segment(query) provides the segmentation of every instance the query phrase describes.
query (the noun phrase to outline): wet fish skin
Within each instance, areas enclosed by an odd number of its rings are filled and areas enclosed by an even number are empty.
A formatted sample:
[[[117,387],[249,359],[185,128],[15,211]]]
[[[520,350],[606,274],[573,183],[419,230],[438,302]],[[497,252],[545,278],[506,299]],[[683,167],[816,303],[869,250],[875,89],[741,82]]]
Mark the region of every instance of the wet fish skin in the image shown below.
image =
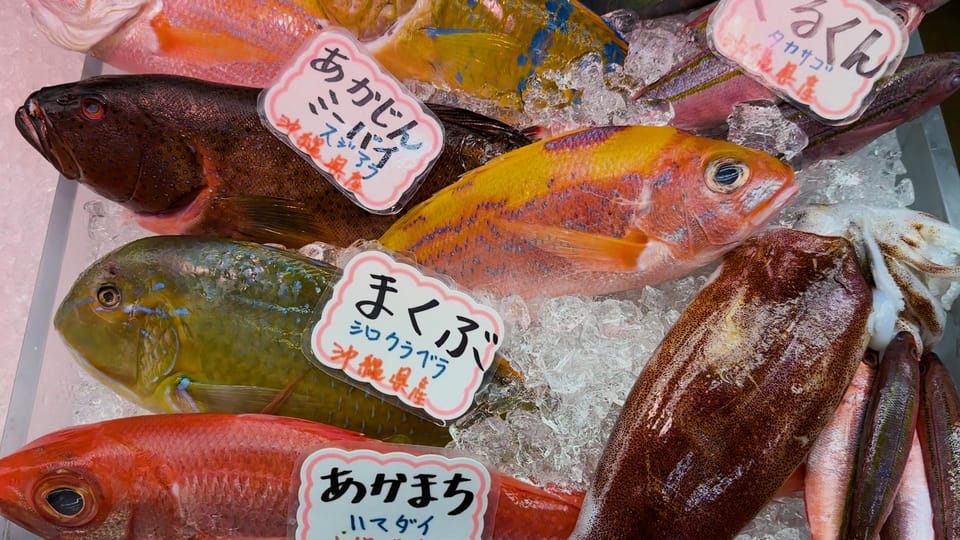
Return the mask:
[[[919,370],[920,350],[912,334],[908,332],[899,332],[887,347],[881,359],[859,441],[857,459],[856,484],[845,538],[870,540],[876,537],[893,508],[897,490],[903,477],[917,421],[920,379]]]
[[[30,96],[15,118],[22,135],[66,177],[80,181],[98,193],[134,211],[143,227],[160,234],[209,234],[239,239],[279,243],[294,247],[318,240],[340,245],[380,236],[398,216],[373,215],[353,204],[303,158],[264,127],[256,110],[260,89],[222,85],[184,77],[164,75],[106,76],[41,89]],[[530,143],[525,135],[499,122],[465,110],[435,104],[431,107],[446,129],[443,151],[417,194],[407,203],[409,208],[496,154]],[[82,108],[86,106],[98,111],[89,118]]]
[[[892,511],[884,523],[880,533],[880,540],[934,540],[933,521],[930,492],[925,473],[924,458],[917,431],[914,432],[903,477],[897,492]]]
[[[881,135],[920,116],[952,96],[960,87],[960,52],[945,53],[930,53],[904,58],[894,74],[879,83],[876,97],[859,119],[850,124],[842,126],[829,126],[818,121],[814,116],[785,103],[780,105],[781,112],[785,118],[797,124],[807,135],[810,142],[801,154],[801,162],[804,167],[822,160],[842,158],[860,149]]]
[[[77,279],[57,310],[53,324],[82,367],[112,390],[153,412],[206,412],[259,413],[268,408],[279,415],[311,419],[357,431],[375,438],[442,446],[451,440],[448,430],[406,412],[326,374],[309,362],[300,342],[322,310],[321,296],[340,275],[340,270],[291,253],[247,242],[184,236],[159,236],[140,239],[121,247],[92,264]],[[274,404],[284,390],[291,394]]]
[[[919,416],[919,439],[924,452],[927,482],[930,489],[933,512],[934,533],[937,540],[946,540],[960,537],[960,483],[952,480],[960,476],[960,403],[956,388],[949,372],[935,353],[929,352],[923,355],[921,364],[923,371],[921,389],[922,395]]]
[[[769,221],[798,191],[790,168],[768,154],[680,132],[670,127],[633,126],[589,128],[552,137],[503,155],[464,175],[460,180],[406,213],[379,240],[384,246],[395,251],[413,253],[419,263],[452,277],[459,285],[503,295],[517,294],[526,297],[578,294],[595,295],[631,289],[681,276],[719,257]],[[715,175],[721,168],[737,180],[727,187],[717,187]]]
[[[861,274],[854,249],[848,241],[779,228],[754,236],[727,255],[713,279],[703,288],[664,339],[629,394],[598,467],[595,481],[588,492],[573,538],[732,538],[754,517],[798,467],[838,405],[867,347],[867,319],[872,303],[871,291]]]
[[[65,429],[38,439],[19,451],[0,459],[0,514],[43,538],[84,538],[88,539],[287,538],[289,526],[296,525],[289,499],[296,496],[295,473],[307,454],[323,446],[384,448],[356,433],[302,420],[261,415],[160,415],[131,417]],[[578,514],[581,495],[552,493],[493,471],[501,483],[493,539],[566,538]],[[83,495],[82,510],[72,517],[55,514],[43,496],[60,487]],[[416,454],[429,453],[421,447],[401,450]]]
[[[845,517],[849,513],[855,486],[855,461],[857,445],[877,367],[878,355],[875,351],[867,351],[843,397],[839,406],[825,428],[821,431],[806,460],[806,473],[804,477],[804,498],[808,525],[812,540],[830,540],[842,538],[846,522]]]
[[[601,53],[609,62],[622,63],[627,45],[600,17],[573,0],[542,2],[511,0],[493,3],[476,2],[414,1],[341,2],[333,0],[164,0],[90,0],[79,7],[74,0],[29,0],[37,25],[53,42],[65,48],[87,52],[129,73],[166,73],[191,76],[217,82],[263,87],[270,85],[288,61],[317,29],[335,25],[351,31],[384,67],[399,80],[417,80],[484,99],[497,100],[506,106],[522,106],[521,95],[531,75],[564,67],[569,61],[589,53]]]

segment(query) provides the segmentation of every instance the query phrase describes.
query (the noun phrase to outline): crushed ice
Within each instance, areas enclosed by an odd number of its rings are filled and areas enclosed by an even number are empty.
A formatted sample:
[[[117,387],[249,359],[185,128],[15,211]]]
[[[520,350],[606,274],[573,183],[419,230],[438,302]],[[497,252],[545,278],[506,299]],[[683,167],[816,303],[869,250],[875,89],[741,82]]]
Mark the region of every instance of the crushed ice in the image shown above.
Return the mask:
[[[502,416],[462,419],[453,429],[453,447],[476,454],[507,473],[538,482],[585,490],[628,391],[659,342],[706,280],[707,268],[694,275],[632,293],[602,298],[567,296],[526,303],[517,297],[497,298],[480,295],[481,300],[499,309],[509,327],[502,352],[525,377],[524,389],[516,399],[517,406]],[[666,124],[673,115],[669,105],[633,102],[629,97],[636,88],[662,75],[682,58],[696,49],[680,31],[682,20],[639,21],[624,14],[607,16],[627,36],[631,47],[623,68],[604,66],[597,55],[587,55],[562,72],[550,73],[530,82],[525,112],[519,117],[491,102],[464,99],[417,83],[412,90],[421,98],[466,107],[525,126],[551,124],[562,129],[601,124]],[[882,207],[900,207],[913,203],[913,188],[902,162],[897,137],[890,133],[843,161],[824,161],[797,175],[802,190],[797,200],[777,222],[788,226],[795,219],[796,209],[806,204],[851,201]],[[743,108],[732,119],[730,136],[743,143],[789,155],[802,146],[801,138],[768,110]],[[93,259],[122,244],[147,234],[133,224],[116,204],[98,199],[86,204]],[[795,497],[773,502],[739,535],[737,540],[810,538],[804,523],[803,500]],[[105,414],[131,414],[130,408],[105,399],[108,390],[88,378],[74,388],[77,423],[101,420]],[[313,252],[318,258],[333,259],[337,253]],[[565,106],[568,95],[576,96],[572,106]]]

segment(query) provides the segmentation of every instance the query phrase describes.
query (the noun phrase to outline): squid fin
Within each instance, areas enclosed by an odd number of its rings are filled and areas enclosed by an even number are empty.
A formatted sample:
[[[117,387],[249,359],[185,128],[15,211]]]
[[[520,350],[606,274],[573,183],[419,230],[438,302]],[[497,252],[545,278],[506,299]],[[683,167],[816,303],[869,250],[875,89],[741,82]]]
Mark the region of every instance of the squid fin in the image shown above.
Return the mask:
[[[640,231],[635,231],[622,238],[613,237],[567,229],[560,227],[516,223],[508,225],[508,228],[532,241],[539,248],[569,260],[583,271],[631,272],[636,270],[638,259],[647,247],[648,237]]]
[[[277,54],[239,38],[219,33],[173,26],[164,14],[160,13],[151,20],[150,24],[157,38],[160,50],[167,54],[187,58],[197,63],[212,64],[234,62],[276,62],[282,60]]]

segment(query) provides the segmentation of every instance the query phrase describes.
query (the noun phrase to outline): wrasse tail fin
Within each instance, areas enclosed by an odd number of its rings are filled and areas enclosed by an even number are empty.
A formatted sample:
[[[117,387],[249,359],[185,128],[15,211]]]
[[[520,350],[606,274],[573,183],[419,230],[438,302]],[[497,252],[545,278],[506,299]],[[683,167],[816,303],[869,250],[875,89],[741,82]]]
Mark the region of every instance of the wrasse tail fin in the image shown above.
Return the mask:
[[[572,261],[578,267],[584,271],[623,272],[636,271],[638,258],[647,247],[648,239],[642,232],[636,231],[624,238],[618,238],[583,232],[551,226],[536,225],[525,223],[510,223],[506,227],[532,241],[539,248]]]
[[[278,243],[290,247],[298,247],[316,241],[329,241],[331,237],[327,230],[319,225],[311,210],[298,201],[260,196],[233,196],[220,199],[220,204],[235,217],[234,228],[240,233],[262,243]]]
[[[160,50],[168,54],[190,59],[194,62],[208,64],[235,62],[276,62],[284,60],[275,53],[238,38],[220,33],[177,27],[171,24],[164,14],[160,13],[151,20],[150,24],[157,38]]]

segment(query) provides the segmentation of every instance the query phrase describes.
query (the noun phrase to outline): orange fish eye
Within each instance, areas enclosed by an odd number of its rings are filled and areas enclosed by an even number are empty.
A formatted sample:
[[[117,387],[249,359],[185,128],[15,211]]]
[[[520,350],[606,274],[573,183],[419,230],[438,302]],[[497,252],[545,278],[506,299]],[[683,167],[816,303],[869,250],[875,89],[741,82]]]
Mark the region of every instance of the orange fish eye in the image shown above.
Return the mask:
[[[87,119],[96,121],[103,118],[105,110],[105,106],[99,99],[92,97],[85,97],[81,99],[81,109],[82,113]]]
[[[709,163],[705,171],[705,181],[709,190],[719,193],[732,193],[748,181],[750,174],[750,168],[746,163],[732,158],[720,158]]]
[[[41,515],[54,524],[59,526],[78,527],[85,525],[96,517],[97,509],[97,501],[92,490],[83,479],[70,474],[58,474],[42,481],[35,491],[34,502]]]

